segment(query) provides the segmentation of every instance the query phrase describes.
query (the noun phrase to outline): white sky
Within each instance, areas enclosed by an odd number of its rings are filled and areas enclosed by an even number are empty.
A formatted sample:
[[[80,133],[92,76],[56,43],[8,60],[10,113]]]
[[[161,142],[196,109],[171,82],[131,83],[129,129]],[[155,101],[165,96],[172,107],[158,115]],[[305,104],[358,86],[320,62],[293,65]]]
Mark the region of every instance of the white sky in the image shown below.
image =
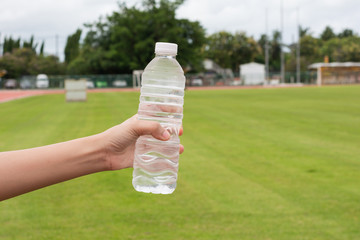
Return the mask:
[[[56,35],[58,35],[58,49],[61,59],[63,59],[63,51],[67,36],[75,32],[77,28],[83,28],[84,23],[94,22],[101,16],[109,14],[118,9],[117,0],[63,0],[59,1],[49,0],[0,0],[0,25],[1,43],[4,36],[11,36],[15,38],[29,39],[33,33],[37,42],[45,41],[45,53],[56,54]],[[177,17],[199,21],[209,34],[222,30],[233,32],[244,31],[249,35],[254,36],[257,40],[266,28],[265,22],[266,8],[268,13],[268,33],[280,28],[280,6],[281,0],[187,0],[177,11]],[[337,33],[345,28],[349,28],[360,34],[360,0],[283,0],[284,18],[284,38],[287,43],[296,40],[297,10],[299,8],[299,22],[304,27],[310,27],[311,32],[317,37],[327,24]],[[135,4],[140,5],[141,0],[127,0],[126,4],[131,5]]]

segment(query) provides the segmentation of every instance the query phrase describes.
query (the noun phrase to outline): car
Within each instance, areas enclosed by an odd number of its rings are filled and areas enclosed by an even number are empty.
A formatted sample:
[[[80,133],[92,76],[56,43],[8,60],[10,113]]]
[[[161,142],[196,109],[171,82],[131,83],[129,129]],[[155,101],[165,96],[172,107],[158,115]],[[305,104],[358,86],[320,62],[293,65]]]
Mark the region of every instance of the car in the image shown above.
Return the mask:
[[[194,78],[196,79],[192,79],[191,82],[191,86],[202,86],[203,84],[203,80],[199,78]]]
[[[20,88],[24,89],[28,89],[33,88],[33,84],[30,79],[29,79],[23,78],[25,79],[21,79],[20,82]]]
[[[38,76],[37,74],[36,81],[36,87],[39,88],[48,88],[49,86],[49,80],[47,75],[45,74],[39,74]]]
[[[6,81],[5,79],[4,87],[8,89],[13,89],[17,88],[18,84],[16,80],[14,79],[7,79]]]
[[[105,81],[100,80],[96,81],[96,87],[99,88],[104,88],[108,87],[108,83]]]
[[[93,88],[95,88],[95,85],[93,81],[89,80],[87,80],[86,83],[86,85],[88,89]]]
[[[119,87],[117,88],[123,87],[127,87],[127,82],[124,80],[115,80],[113,83],[113,87]]]

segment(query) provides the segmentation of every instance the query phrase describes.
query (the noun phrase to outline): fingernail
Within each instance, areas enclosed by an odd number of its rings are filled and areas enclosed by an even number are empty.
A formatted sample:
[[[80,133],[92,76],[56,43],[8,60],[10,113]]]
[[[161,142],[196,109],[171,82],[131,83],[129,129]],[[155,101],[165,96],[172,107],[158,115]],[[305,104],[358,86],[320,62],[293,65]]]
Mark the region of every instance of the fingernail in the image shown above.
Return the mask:
[[[170,135],[168,131],[166,130],[165,130],[162,135],[162,138],[165,139],[169,139],[170,137]]]

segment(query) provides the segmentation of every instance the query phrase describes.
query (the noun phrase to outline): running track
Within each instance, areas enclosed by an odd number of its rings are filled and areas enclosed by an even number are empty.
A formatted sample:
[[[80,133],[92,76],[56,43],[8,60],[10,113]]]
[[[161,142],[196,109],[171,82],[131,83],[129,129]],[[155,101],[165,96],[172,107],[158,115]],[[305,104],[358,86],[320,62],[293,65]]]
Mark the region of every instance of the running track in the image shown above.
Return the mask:
[[[23,98],[39,95],[56,94],[65,94],[65,90],[63,89],[48,89],[44,90],[0,90],[0,103],[18,99]],[[121,92],[135,91],[139,91],[136,89],[90,89],[86,91],[89,92],[118,92],[123,91]]]
[[[64,89],[48,89],[44,90],[0,90],[0,103],[18,99],[23,98],[39,95],[56,94],[62,94],[66,93]],[[220,86],[198,87],[187,87],[186,90],[210,90],[231,89],[243,89],[266,88],[272,88],[295,87],[301,87],[304,85],[278,85],[276,86]],[[139,91],[139,89],[125,88],[126,89],[109,88],[107,89],[89,89],[86,91],[90,93],[95,92],[126,92]]]

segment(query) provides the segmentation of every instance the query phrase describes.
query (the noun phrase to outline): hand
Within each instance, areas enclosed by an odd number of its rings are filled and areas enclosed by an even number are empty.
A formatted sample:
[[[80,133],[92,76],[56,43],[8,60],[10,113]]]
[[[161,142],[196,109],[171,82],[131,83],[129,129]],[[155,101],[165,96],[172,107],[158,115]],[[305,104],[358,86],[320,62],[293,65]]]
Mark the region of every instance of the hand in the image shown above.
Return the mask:
[[[155,138],[164,141],[169,140],[170,134],[158,122],[142,120],[138,120],[136,115],[133,116],[121,124],[113,127],[104,132],[100,134],[105,145],[104,147],[106,152],[106,159],[108,166],[108,170],[117,170],[125,168],[132,167],[133,165],[135,146],[136,141],[140,136],[145,135],[151,135]],[[183,153],[184,149],[183,145],[179,144],[179,154]],[[178,134],[181,136],[184,130],[181,128]]]

